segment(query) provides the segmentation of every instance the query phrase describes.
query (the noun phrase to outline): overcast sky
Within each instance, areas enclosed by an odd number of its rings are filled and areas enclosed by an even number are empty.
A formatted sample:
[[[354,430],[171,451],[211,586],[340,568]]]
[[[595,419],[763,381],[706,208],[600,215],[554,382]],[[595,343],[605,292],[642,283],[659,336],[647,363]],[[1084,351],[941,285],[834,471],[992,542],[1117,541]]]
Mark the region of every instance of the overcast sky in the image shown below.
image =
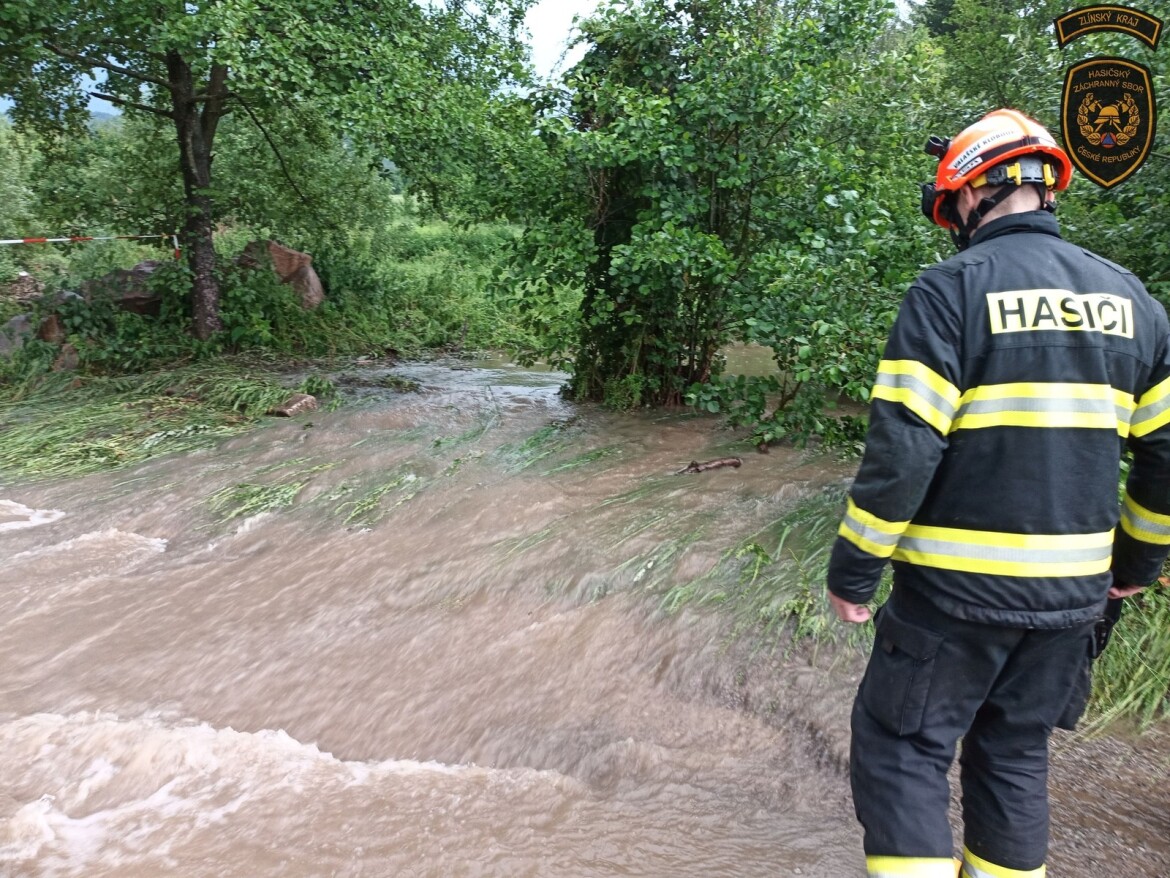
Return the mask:
[[[526,23],[531,34],[532,56],[533,64],[539,75],[546,78],[570,68],[583,55],[584,47],[580,47],[566,59],[562,59],[571,33],[574,15],[584,17],[590,14],[598,4],[598,0],[540,0],[528,11]]]

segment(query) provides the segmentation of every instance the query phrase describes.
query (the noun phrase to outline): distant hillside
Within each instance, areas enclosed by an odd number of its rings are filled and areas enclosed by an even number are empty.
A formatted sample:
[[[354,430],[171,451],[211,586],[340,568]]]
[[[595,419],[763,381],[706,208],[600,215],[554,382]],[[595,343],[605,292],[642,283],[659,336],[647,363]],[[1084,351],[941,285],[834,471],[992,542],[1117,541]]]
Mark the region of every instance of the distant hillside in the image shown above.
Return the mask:
[[[100,110],[91,109],[90,114],[90,125],[95,126],[120,118],[121,114],[112,108]],[[11,110],[13,105],[12,101],[6,98],[0,98],[0,114],[11,119]],[[102,103],[108,105],[103,101]]]

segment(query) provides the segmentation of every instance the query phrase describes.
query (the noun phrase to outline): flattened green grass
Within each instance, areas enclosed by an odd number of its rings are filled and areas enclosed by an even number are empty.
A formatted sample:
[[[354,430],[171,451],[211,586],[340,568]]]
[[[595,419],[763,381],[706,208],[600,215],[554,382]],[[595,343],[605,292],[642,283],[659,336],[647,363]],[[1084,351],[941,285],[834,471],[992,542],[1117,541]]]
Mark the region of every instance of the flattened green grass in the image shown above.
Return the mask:
[[[270,408],[283,402],[291,390],[281,385],[277,374],[219,362],[146,375],[105,378],[57,376],[32,390],[24,388],[5,399],[0,388],[0,477],[29,481],[41,478],[73,476],[135,464],[150,458],[204,447],[254,427]]]

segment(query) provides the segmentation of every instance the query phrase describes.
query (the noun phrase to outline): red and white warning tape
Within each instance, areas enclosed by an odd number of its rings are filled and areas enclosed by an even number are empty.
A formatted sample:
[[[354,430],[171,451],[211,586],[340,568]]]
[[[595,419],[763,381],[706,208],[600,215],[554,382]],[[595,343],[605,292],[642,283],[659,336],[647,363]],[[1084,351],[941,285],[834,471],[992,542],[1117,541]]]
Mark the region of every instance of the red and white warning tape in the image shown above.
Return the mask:
[[[72,243],[105,240],[120,240],[163,239],[170,238],[173,245],[175,259],[180,259],[181,251],[177,234],[171,233],[169,234],[132,235],[104,236],[75,236],[51,238],[45,237],[28,237],[16,239],[0,239],[0,245],[55,243]]]

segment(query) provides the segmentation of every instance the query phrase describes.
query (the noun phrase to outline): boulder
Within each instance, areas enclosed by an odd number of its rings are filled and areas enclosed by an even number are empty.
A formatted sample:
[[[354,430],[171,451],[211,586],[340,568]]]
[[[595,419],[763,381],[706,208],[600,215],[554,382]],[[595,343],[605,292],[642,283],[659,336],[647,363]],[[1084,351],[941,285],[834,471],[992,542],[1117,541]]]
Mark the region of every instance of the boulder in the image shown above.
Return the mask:
[[[0,293],[3,297],[12,299],[20,303],[28,303],[40,297],[44,290],[44,284],[26,272],[20,271],[16,279],[0,288]]]
[[[59,352],[51,367],[53,371],[75,371],[78,369],[80,362],[79,352],[72,344],[66,343],[61,347]]]
[[[62,345],[66,339],[66,331],[58,314],[50,313],[41,322],[36,334],[38,339],[53,345]]]
[[[266,413],[271,416],[286,417],[291,417],[303,412],[316,410],[318,406],[317,399],[312,395],[301,393],[294,393],[280,405],[274,407]]]
[[[81,293],[88,302],[99,298],[113,301],[119,308],[134,313],[150,316],[158,316],[161,306],[161,296],[150,289],[148,281],[162,263],[154,260],[147,260],[130,269],[122,269],[116,270],[98,279],[82,283]]]
[[[35,333],[31,316],[27,314],[21,314],[12,318],[0,327],[0,356],[9,356],[14,352],[22,347],[25,341],[33,337]]]
[[[242,266],[256,268],[263,262],[263,254],[267,253],[276,274],[282,283],[290,284],[298,295],[302,307],[307,310],[313,310],[323,302],[325,297],[323,285],[313,267],[311,255],[284,246],[274,241],[250,241],[237,261]]]

